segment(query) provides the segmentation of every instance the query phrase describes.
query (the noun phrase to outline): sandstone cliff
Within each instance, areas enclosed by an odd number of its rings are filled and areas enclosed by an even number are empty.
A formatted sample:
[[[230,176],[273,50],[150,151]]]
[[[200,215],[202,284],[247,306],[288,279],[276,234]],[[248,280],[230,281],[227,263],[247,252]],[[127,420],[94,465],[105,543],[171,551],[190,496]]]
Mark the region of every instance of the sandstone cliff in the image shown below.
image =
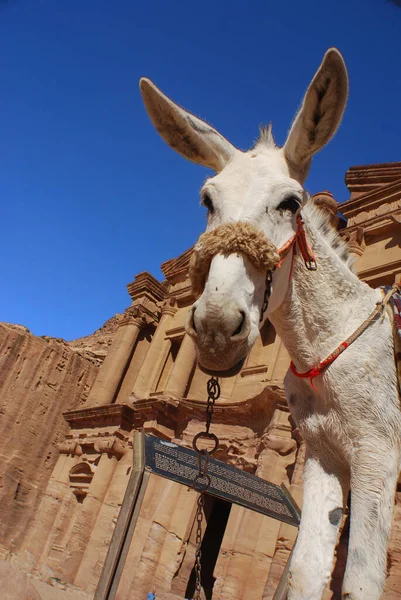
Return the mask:
[[[58,456],[57,443],[62,440],[68,428],[62,413],[76,408],[85,402],[97,373],[97,367],[79,354],[63,340],[35,337],[26,327],[1,323],[0,328],[0,548],[3,554],[18,549],[26,529],[34,515]]]
[[[123,315],[121,314],[116,314],[116,315],[107,320],[102,326],[92,334],[81,338],[76,339],[66,343],[69,348],[77,352],[94,364],[98,366],[102,363],[110,347],[117,329],[119,321]]]

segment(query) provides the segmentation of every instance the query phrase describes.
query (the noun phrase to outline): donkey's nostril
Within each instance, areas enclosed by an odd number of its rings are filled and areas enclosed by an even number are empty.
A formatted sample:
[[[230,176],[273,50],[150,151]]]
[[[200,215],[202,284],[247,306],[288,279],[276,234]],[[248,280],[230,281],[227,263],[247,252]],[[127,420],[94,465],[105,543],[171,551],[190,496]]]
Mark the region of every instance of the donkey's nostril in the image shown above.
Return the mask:
[[[244,326],[246,316],[244,311],[239,311],[239,315],[240,321],[237,327],[233,333],[232,332],[232,337],[239,335],[241,333]]]

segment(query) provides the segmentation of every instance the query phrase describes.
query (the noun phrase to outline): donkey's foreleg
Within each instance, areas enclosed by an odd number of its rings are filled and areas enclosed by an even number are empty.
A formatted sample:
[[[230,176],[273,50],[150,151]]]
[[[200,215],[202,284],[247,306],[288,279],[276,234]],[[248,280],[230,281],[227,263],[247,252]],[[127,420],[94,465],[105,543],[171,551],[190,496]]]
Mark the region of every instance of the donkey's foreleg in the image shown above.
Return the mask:
[[[400,453],[398,447],[388,448],[388,444],[373,439],[355,454],[351,466],[351,507],[350,534],[347,564],[343,585],[343,598],[349,600],[378,600],[381,596],[385,581],[387,561],[387,547],[391,524],[395,490],[399,468]]]
[[[324,589],[331,575],[334,557],[334,552],[343,511],[344,499],[348,489],[348,476],[324,464],[324,460],[320,459],[310,453],[306,460],[304,471],[303,498],[302,514],[299,534],[291,561],[290,567],[288,600],[320,600]]]

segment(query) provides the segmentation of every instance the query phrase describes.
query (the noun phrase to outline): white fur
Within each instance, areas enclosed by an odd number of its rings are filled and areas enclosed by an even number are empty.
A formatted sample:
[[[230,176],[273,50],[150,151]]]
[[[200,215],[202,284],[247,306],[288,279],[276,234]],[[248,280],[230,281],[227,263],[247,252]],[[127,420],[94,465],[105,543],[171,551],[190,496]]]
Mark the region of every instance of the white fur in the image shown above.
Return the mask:
[[[296,214],[278,208],[281,202],[292,195],[300,201],[308,240],[316,256],[318,268],[316,272],[308,272],[299,253],[295,258],[290,281],[291,254],[273,274],[272,291],[264,320],[269,316],[299,372],[307,371],[328,355],[364,321],[380,298],[380,294],[358,280],[335,232],[328,227],[322,214],[307,202],[302,185],[309,169],[312,157],[334,134],[342,117],[348,90],[347,72],[340,53],[332,48],[326,54],[309,88],[283,149],[275,147],[270,130],[265,131],[254,148],[244,153],[236,149],[217,131],[176,105],[146,79],[141,84],[146,107],[153,122],[166,141],[190,160],[213,167],[218,173],[206,181],[201,193],[205,205],[210,206],[207,229],[211,229],[229,221],[248,221],[262,229],[268,239],[279,248],[293,236],[297,228]],[[321,375],[314,380],[315,390],[308,380],[300,380],[289,372],[285,379],[286,394],[292,414],[307,445],[304,481],[304,500],[300,532],[291,563],[288,600],[319,600],[331,573],[341,514],[350,487],[352,494],[352,510],[348,561],[343,586],[343,598],[355,600],[379,600],[383,588],[386,565],[386,550],[390,527],[393,499],[400,461],[401,419],[390,323],[387,316],[376,322]],[[204,292],[191,310],[188,332],[195,338],[200,365],[209,370],[228,370],[247,355],[257,336],[266,278],[243,255],[217,256],[213,258]]]

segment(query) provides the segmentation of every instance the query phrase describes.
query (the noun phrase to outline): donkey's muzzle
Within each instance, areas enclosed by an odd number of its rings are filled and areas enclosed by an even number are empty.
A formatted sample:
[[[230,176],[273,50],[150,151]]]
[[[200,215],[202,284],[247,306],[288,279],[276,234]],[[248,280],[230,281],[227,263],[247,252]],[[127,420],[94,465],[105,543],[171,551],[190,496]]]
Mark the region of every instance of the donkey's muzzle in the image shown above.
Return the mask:
[[[232,307],[216,307],[215,311],[209,304],[207,314],[203,303],[199,305],[195,304],[188,317],[186,331],[194,339],[197,349],[198,361],[202,368],[210,372],[225,371],[243,359],[248,351],[247,341],[250,331],[250,321],[248,312],[244,310],[239,310]]]
[[[235,343],[247,338],[250,328],[249,317],[246,311],[238,309],[210,311],[206,318],[201,309],[195,304],[192,308],[189,315],[187,323],[187,331],[195,340],[198,336],[198,332],[205,339],[209,338],[212,342],[221,334],[227,339]]]
[[[249,295],[241,286],[241,281],[238,274],[242,272],[246,277],[246,269],[244,260],[262,274],[264,282],[266,272],[274,269],[280,258],[276,248],[258,228],[247,222],[229,222],[201,235],[192,254],[189,274],[194,295],[199,298],[192,308],[188,317],[186,329],[195,342],[199,364],[205,369],[211,371],[225,371],[232,368],[246,356],[250,348],[251,321]],[[212,265],[213,258],[218,261],[213,263],[214,271]]]

